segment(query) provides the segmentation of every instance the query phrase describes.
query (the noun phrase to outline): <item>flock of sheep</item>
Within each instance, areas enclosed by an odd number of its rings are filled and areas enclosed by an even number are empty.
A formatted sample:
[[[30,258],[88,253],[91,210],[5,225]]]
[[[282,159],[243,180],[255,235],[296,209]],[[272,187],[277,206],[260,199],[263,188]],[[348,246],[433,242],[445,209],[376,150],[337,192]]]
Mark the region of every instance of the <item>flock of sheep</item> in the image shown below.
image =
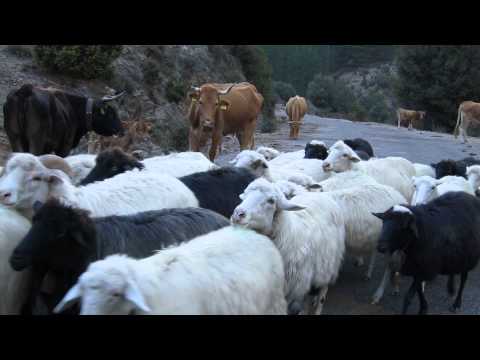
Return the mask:
[[[0,314],[235,314],[320,315],[329,289],[336,281],[347,254],[352,255],[359,266],[369,257],[365,278],[371,279],[377,256],[386,256],[384,275],[372,298],[373,304],[381,301],[389,281],[398,294],[398,274],[413,277],[412,284],[406,295],[402,312],[406,313],[414,294],[420,298],[420,314],[428,311],[425,293],[426,284],[438,275],[448,275],[448,293],[455,294],[455,275],[460,275],[461,281],[452,310],[459,309],[467,276],[480,260],[480,201],[475,195],[480,185],[480,164],[470,158],[459,161],[446,160],[432,165],[416,164],[400,157],[375,158],[372,145],[362,139],[336,141],[329,149],[322,141],[312,141],[301,151],[283,153],[264,147],[240,152],[228,167],[218,167],[200,153],[186,152],[140,160],[116,148],[94,155],[79,155],[63,158],[53,155],[36,156],[26,153],[11,153],[0,175]]]

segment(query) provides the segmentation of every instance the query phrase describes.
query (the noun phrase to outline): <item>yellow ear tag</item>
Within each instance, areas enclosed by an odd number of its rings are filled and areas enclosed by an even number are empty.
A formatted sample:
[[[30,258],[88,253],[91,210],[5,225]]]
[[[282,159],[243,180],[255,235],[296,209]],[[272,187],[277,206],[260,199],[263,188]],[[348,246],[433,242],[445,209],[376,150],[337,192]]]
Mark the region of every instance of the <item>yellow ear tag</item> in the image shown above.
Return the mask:
[[[224,111],[227,110],[227,105],[223,104],[224,105],[220,105],[220,109]]]

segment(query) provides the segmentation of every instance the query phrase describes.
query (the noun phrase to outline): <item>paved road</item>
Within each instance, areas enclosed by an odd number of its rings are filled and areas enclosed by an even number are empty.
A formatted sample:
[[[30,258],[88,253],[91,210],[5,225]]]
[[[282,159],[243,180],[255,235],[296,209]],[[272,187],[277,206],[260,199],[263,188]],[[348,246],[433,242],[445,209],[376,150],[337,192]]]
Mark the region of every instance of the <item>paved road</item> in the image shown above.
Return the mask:
[[[256,141],[257,145],[272,146],[281,151],[290,151],[302,149],[307,141],[314,139],[322,140],[329,146],[339,139],[362,137],[371,143],[377,156],[402,156],[414,162],[427,163],[436,162],[447,158],[458,159],[471,155],[480,154],[480,139],[470,138],[470,145],[462,145],[460,140],[455,141],[452,135],[435,133],[426,131],[409,131],[405,128],[397,129],[396,127],[374,123],[354,123],[346,120],[330,119],[307,115],[298,140],[294,141],[288,139],[288,128],[286,124],[282,124],[277,132],[270,134],[258,134]],[[355,314],[368,315],[383,315],[398,314],[401,309],[402,299],[410,284],[410,278],[401,278],[401,296],[392,296],[389,287],[380,305],[370,305],[370,299],[379,283],[382,275],[384,261],[379,256],[372,279],[368,281],[362,280],[366,270],[365,266],[360,268],[355,267],[351,258],[347,257],[337,283],[330,288],[324,308],[324,314],[335,315],[351,315]],[[426,297],[429,304],[429,312],[433,314],[450,314],[448,308],[453,303],[446,291],[446,278],[439,277],[433,282],[426,286]],[[480,268],[470,274],[464,293],[463,307],[459,314],[480,314],[480,278]],[[218,164],[226,164],[238,151],[238,145],[231,143],[217,160]],[[418,303],[416,297],[410,308],[409,313],[418,313]]]

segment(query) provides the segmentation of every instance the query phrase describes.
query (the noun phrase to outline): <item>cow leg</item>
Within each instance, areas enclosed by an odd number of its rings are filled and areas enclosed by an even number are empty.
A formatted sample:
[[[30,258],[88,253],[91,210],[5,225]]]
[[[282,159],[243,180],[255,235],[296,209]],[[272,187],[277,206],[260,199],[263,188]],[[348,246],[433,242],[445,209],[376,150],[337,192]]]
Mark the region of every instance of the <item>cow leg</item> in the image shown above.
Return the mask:
[[[12,152],[27,152],[29,151],[28,147],[28,143],[24,145],[20,137],[15,137],[17,136],[14,137],[8,137],[12,150]]]
[[[245,127],[240,145],[241,150],[253,149],[254,143],[254,136],[255,122],[252,121],[249,125]]]
[[[460,127],[460,132],[464,140],[464,143],[468,143],[467,134],[467,127],[463,128],[464,127]]]
[[[294,135],[294,130],[293,123],[291,123],[290,126],[290,131],[289,138],[292,139],[293,139]]]
[[[189,150],[193,152],[199,152],[200,150],[199,140],[194,132],[194,130],[192,129],[190,129],[189,138]]]
[[[213,162],[216,156],[218,147],[221,142],[222,136],[222,131],[220,131],[216,130],[212,135],[212,141],[209,153],[210,161],[212,161]]]
[[[402,311],[402,315],[405,315],[407,312],[411,302],[416,292],[418,284],[419,283],[416,278],[414,278],[410,287],[404,299],[403,307]]]

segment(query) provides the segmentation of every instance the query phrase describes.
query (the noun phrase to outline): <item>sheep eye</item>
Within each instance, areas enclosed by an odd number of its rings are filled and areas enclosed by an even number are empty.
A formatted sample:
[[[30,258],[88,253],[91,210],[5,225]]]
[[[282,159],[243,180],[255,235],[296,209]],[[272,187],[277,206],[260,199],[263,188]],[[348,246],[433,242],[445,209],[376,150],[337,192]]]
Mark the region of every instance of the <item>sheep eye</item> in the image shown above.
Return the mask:
[[[275,201],[274,200],[273,198],[269,198],[267,201],[268,203],[273,205]]]
[[[34,176],[32,180],[35,181],[39,181],[42,179],[40,177],[36,176],[35,178]]]
[[[349,156],[347,154],[343,154],[343,157],[346,158]]]
[[[121,297],[122,294],[117,292],[116,292],[112,294],[112,296],[117,298]]]

